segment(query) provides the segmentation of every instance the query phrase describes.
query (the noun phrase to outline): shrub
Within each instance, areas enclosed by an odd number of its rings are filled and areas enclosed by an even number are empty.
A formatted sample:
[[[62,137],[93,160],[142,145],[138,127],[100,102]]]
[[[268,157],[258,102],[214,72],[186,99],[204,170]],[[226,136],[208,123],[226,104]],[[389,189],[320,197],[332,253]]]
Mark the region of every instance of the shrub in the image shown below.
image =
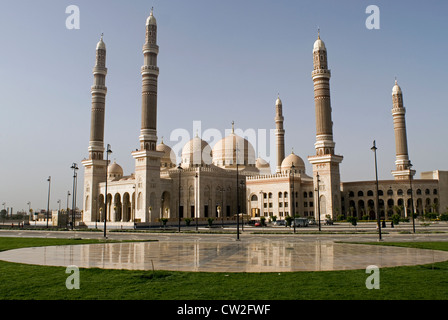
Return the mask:
[[[442,214],[441,214],[439,218],[440,218],[441,221],[448,221],[448,213],[444,213]]]
[[[358,221],[357,217],[349,216],[348,218],[347,216],[347,221],[349,222],[354,226],[358,225],[357,224],[357,219]]]
[[[401,216],[398,214],[393,214],[391,218],[393,223],[395,224],[393,225],[398,225],[401,219]]]

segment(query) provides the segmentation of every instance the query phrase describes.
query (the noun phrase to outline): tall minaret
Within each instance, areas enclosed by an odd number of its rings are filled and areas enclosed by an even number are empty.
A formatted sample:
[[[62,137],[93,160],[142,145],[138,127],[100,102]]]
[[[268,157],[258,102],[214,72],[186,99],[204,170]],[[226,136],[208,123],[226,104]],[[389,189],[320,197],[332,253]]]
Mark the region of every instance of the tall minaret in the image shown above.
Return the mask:
[[[159,68],[157,66],[157,57],[159,52],[159,48],[157,44],[157,25],[156,20],[153,14],[153,10],[152,8],[146,23],[146,41],[143,47],[144,60],[144,64],[141,69],[142,79],[142,104],[141,123],[140,146],[140,150],[156,150],[157,138],[157,95]]]
[[[395,134],[396,156],[396,170],[391,172],[396,180],[410,179],[411,176],[414,176],[415,171],[411,169],[411,163],[409,159],[408,153],[407,138],[405,116],[406,110],[404,107],[403,101],[402,90],[395,79],[395,84],[392,90],[392,94],[393,106],[392,111],[394,128]]]
[[[84,206],[84,221],[95,221],[99,216],[99,209],[101,205],[99,202],[99,183],[105,181],[106,169],[107,164],[103,157],[104,151],[105,104],[107,89],[105,82],[107,73],[106,62],[106,46],[103,40],[103,34],[97,45],[96,50],[96,61],[94,69],[93,67],[94,82],[91,88],[92,99],[91,116],[90,139],[88,151],[90,157],[82,162],[85,168],[84,179],[84,196],[83,200]]]
[[[318,32],[318,39],[315,41],[313,49],[313,61],[314,69],[312,72],[312,77],[314,84],[315,118],[316,116],[316,144],[315,142],[316,155],[308,158],[313,167],[314,184],[316,188],[318,184],[319,186],[320,199],[317,199],[317,192],[315,192],[315,214],[317,218],[317,206],[320,202],[321,219],[325,218],[326,213],[334,217],[341,212],[340,176],[339,167],[343,157],[335,154],[335,143],[333,140],[333,124],[331,114],[332,111],[330,97],[330,82],[331,72],[328,68],[327,55],[327,51],[324,43],[320,38],[320,32]],[[317,175],[319,175],[319,183],[317,181]]]
[[[276,128],[275,133],[276,137],[277,153],[277,162],[276,171],[277,173],[281,172],[281,164],[285,157],[285,146],[284,139],[285,131],[283,126],[284,116],[283,118],[282,107],[282,102],[279,96],[278,97],[276,101],[276,114],[275,118]]]
[[[140,140],[140,149],[132,153],[136,163],[135,167],[136,193],[137,205],[135,217],[137,221],[146,222],[155,222],[160,215],[160,201],[161,197],[160,190],[160,160],[165,153],[156,151],[157,137],[157,95],[159,68],[157,66],[157,57],[159,52],[159,48],[157,44],[157,24],[151,8],[151,12],[146,22],[146,35],[145,43],[143,47],[144,60],[144,64],[141,69],[142,79],[142,103]]]

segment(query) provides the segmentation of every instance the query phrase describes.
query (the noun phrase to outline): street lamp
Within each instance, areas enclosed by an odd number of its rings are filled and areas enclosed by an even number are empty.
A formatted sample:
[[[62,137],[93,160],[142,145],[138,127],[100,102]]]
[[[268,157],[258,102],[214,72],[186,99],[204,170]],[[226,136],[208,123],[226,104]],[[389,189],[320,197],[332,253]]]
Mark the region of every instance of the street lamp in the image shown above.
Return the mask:
[[[198,216],[197,216],[199,201],[199,197],[198,180],[198,174],[196,171],[195,178],[195,208],[194,213],[196,229],[196,233],[198,230]]]
[[[377,215],[377,220],[379,235],[379,240],[381,240],[382,239],[381,230],[380,216],[379,207],[379,200],[378,185],[378,181],[377,162],[377,158],[376,151],[377,149],[375,139],[373,142],[373,145],[371,149],[374,153],[375,161],[375,165],[376,183],[376,192],[377,198],[376,196]]]
[[[75,221],[76,202],[76,181],[77,175],[76,170],[78,170],[79,169],[77,164],[75,163],[73,163],[71,167],[71,170],[72,168],[74,172],[73,179],[73,188],[72,207],[72,230],[74,229]]]
[[[318,223],[319,231],[321,231],[321,213],[320,208],[321,210],[320,201],[320,187],[319,182],[320,184],[320,178],[318,172],[317,173],[317,190],[314,191],[317,191],[318,209]]]
[[[241,206],[242,216],[241,215],[242,219],[242,223],[241,225],[242,227],[242,231],[244,231],[244,212],[245,210],[243,209],[245,204],[245,201],[243,201],[243,205]],[[244,181],[241,181],[240,184],[241,187],[242,199],[246,198],[244,196],[244,192],[243,192],[245,185]]]
[[[414,206],[413,197],[412,180],[413,179],[412,170],[410,173],[410,181],[411,199],[411,211],[413,227],[413,233],[415,233],[415,229],[414,212]],[[409,167],[411,171],[413,165],[410,162]]]
[[[46,180],[49,182],[48,193],[47,209],[46,220],[46,227],[48,228],[49,211],[50,196],[51,180],[51,176],[48,176],[50,177]]]
[[[295,168],[294,163],[292,163],[290,172],[292,175],[292,202],[292,214],[293,222],[294,234],[296,231],[295,214],[295,207],[294,190],[294,172]]]
[[[107,212],[107,190],[108,172],[109,154],[113,152],[111,150],[109,144],[107,145],[106,158],[106,168],[105,187],[104,206],[104,238],[108,238],[106,236],[106,230]]]
[[[179,163],[178,168],[177,166],[179,179],[178,194],[179,201],[178,212],[178,232],[182,231],[181,230],[180,224],[181,222],[180,212],[181,204],[181,174],[182,170],[181,163]]]
[[[31,209],[30,205],[31,207],[31,202],[29,201],[28,200],[27,204],[29,207],[29,212],[28,210],[29,214],[29,220],[31,221],[32,220],[31,215]]]
[[[239,183],[239,179],[238,156],[238,144],[236,144],[235,152],[236,158],[236,193],[237,199],[236,203],[237,211],[237,240],[239,240]]]

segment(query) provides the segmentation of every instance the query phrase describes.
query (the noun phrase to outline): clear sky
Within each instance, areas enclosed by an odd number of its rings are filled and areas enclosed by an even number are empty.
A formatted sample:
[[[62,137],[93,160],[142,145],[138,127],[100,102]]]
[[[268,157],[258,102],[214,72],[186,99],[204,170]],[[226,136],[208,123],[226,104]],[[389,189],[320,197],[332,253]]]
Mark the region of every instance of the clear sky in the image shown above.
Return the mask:
[[[107,48],[107,88],[105,143],[112,146],[113,156],[129,176],[134,170],[134,161],[130,153],[139,147],[142,50],[145,34],[145,22],[153,5],[158,24],[159,64],[160,69],[158,99],[158,136],[171,146],[178,144],[178,137],[171,136],[181,128],[194,136],[193,121],[200,121],[202,133],[208,129],[218,130],[224,134],[234,120],[236,129],[262,131],[274,129],[275,101],[279,92],[283,102],[286,136],[286,153],[293,151],[305,160],[308,175],[313,171],[306,157],[314,154],[315,128],[312,71],[312,48],[319,29],[328,51],[329,67],[332,71],[331,92],[336,153],[345,156],[340,168],[342,181],[375,180],[372,141],[377,140],[379,179],[392,179],[395,157],[391,91],[396,77],[403,91],[408,135],[409,156],[419,177],[421,171],[448,170],[447,127],[448,112],[446,71],[448,18],[448,1],[314,0],[305,1],[287,0],[135,0],[129,1],[107,0],[48,0],[42,1],[4,0],[0,12],[0,153],[0,203],[17,210],[28,209],[27,201],[34,210],[47,208],[48,176],[52,177],[50,207],[57,210],[59,199],[66,207],[67,193],[73,189],[73,172],[70,168],[74,161],[80,166],[77,205],[81,207],[83,176],[82,159],[88,156],[91,102],[92,69],[95,61],[95,48],[102,32]],[[66,29],[66,7],[74,4],[80,9],[80,29]],[[366,7],[375,4],[380,10],[380,29],[366,29]],[[271,153],[271,168],[275,167],[275,154]]]

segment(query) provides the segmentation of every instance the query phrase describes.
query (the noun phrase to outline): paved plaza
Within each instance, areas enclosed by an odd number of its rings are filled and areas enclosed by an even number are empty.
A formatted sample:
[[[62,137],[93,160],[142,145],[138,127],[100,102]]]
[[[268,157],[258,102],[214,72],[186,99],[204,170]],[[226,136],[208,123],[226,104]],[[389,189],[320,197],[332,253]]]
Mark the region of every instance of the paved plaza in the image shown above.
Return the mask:
[[[286,234],[288,235],[242,233],[238,241],[235,234],[199,234],[108,232],[108,238],[112,240],[156,240],[151,242],[106,243],[83,245],[26,248],[0,252],[0,260],[22,263],[52,266],[65,266],[75,265],[81,268],[92,268],[146,270],[195,271],[200,272],[279,272],[302,271],[320,271],[365,269],[372,264],[380,268],[386,267],[428,264],[448,260],[448,252],[419,249],[345,243],[339,241],[355,242],[378,241],[378,235],[340,234],[325,235],[321,234]],[[1,231],[0,236],[13,236],[65,238],[69,237],[84,238],[102,238],[97,232]],[[383,237],[384,241],[447,241],[447,234],[390,234]]]

